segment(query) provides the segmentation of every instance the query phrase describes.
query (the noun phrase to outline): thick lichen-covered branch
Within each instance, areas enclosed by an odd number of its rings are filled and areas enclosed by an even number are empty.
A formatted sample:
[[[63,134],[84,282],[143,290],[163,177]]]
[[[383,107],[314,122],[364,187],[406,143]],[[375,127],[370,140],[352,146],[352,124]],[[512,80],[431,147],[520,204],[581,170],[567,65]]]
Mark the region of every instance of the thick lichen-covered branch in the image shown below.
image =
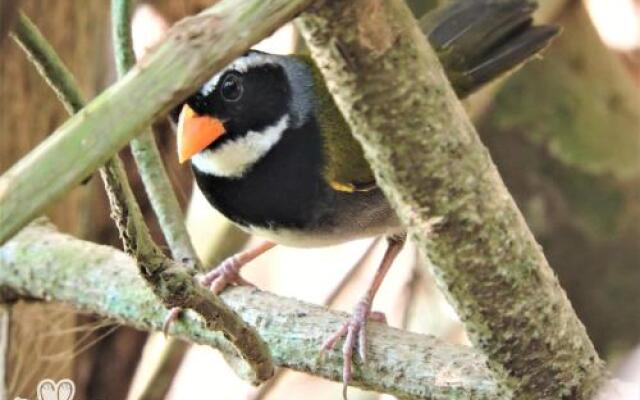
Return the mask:
[[[6,172],[0,179],[0,244],[41,212],[45,207],[84,179],[105,162],[154,119],[168,111],[218,70],[308,6],[314,0],[275,0],[267,2],[260,0],[243,1],[225,0],[199,14],[177,23],[169,32],[166,39],[123,78],[99,96],[52,134],[37,148]],[[35,182],[48,182],[43,186]]]
[[[327,79],[329,87],[371,163],[379,183],[424,256],[432,260],[438,282],[448,295],[464,322],[474,344],[487,354],[492,370],[506,392],[513,392],[518,399],[561,398],[588,399],[594,395],[603,375],[604,367],[543,254],[502,182],[488,154],[447,81],[437,58],[402,0],[360,0],[347,2],[335,0],[304,14],[299,24],[313,55]]]
[[[122,162],[116,154],[99,170],[105,185],[111,208],[111,213],[120,233],[125,251],[136,259],[140,273],[167,307],[180,307],[191,308],[201,315],[210,329],[222,330],[254,370],[253,381],[259,381],[272,377],[273,371],[269,351],[255,332],[208,290],[200,285],[185,266],[167,258],[152,240],[137,202],[128,181]],[[72,112],[83,103],[80,91],[72,79],[61,79],[72,77],[64,65],[26,16],[22,15],[19,21],[16,39],[28,53],[33,61],[49,83]]]
[[[546,254],[597,349],[603,357],[616,357],[633,348],[640,340],[640,297],[638,293],[640,249],[640,208],[636,206],[640,197],[640,92],[618,58],[603,44],[582,2],[571,2],[557,21],[563,28],[563,33],[545,53],[542,60],[528,65],[509,80],[498,94],[493,108],[479,120],[478,128],[502,175]]]
[[[144,330],[160,330],[167,311],[137,274],[134,259],[113,248],[82,241],[58,232],[49,224],[35,224],[26,228],[18,235],[0,248],[0,288],[14,291],[18,295],[65,302],[85,311],[94,312],[122,323]],[[353,383],[364,388],[393,394],[405,399],[496,399],[496,388],[485,365],[487,359],[478,352],[467,347],[447,344],[433,337],[404,332],[376,323],[371,323],[368,366],[356,368]],[[223,300],[263,337],[270,347],[275,364],[335,380],[341,380],[342,360],[339,350],[331,351],[322,360],[318,350],[325,338],[347,320],[348,315],[248,288],[232,288],[222,294]],[[193,313],[187,312],[184,318],[172,325],[170,333],[192,342],[214,346],[224,353],[235,354],[222,334],[207,329]]]

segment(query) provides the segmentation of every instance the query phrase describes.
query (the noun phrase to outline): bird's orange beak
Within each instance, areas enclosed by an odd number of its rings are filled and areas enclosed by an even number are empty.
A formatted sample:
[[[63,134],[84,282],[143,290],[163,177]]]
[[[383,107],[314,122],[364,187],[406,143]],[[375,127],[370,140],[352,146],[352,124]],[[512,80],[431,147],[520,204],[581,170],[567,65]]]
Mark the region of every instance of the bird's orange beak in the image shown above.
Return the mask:
[[[221,121],[215,118],[208,116],[201,116],[197,114],[186,104],[182,108],[179,118],[177,136],[177,145],[179,162],[183,163],[212,143],[225,133],[225,129]]]

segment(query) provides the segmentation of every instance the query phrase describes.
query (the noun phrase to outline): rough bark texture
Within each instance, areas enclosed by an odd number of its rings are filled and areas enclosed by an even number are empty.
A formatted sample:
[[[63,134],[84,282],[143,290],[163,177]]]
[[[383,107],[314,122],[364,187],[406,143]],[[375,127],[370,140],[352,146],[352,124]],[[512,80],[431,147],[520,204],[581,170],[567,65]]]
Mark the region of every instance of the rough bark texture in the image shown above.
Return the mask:
[[[49,224],[33,224],[0,248],[0,289],[10,290],[19,295],[67,302],[80,309],[97,313],[128,325],[147,330],[160,330],[167,311],[136,272],[135,262],[123,253],[110,247],[85,242],[55,231]],[[353,384],[367,389],[392,393],[402,398],[422,399],[496,399],[496,386],[485,366],[485,357],[473,349],[447,344],[433,337],[408,333],[376,323],[370,323],[369,361],[366,367],[356,368]],[[243,317],[245,321],[256,329],[269,345],[276,364],[335,380],[341,380],[342,360],[339,348],[329,352],[324,359],[320,359],[318,349],[326,337],[346,321],[348,315],[248,288],[236,287],[225,291],[222,296],[225,302]],[[183,319],[171,326],[170,333],[193,342],[215,346],[228,355],[234,355],[234,350],[221,334],[210,330],[192,313],[188,313]]]
[[[596,392],[604,367],[543,254],[502,182],[491,160],[448,83],[434,53],[420,32],[404,2],[399,0],[360,0],[356,1],[331,1],[304,15],[299,24],[337,102],[360,141],[382,187],[423,254],[432,260],[439,285],[446,291],[464,322],[475,345],[487,354],[491,368],[506,392],[513,391],[516,398],[539,399],[589,399]]]
[[[608,357],[627,352],[640,341],[640,297],[637,292],[640,279],[640,206],[640,93],[620,62],[601,42],[580,2],[568,7],[557,22],[563,26],[563,33],[546,53],[542,61],[531,63],[510,79],[498,95],[494,106],[480,122],[479,129],[507,184],[554,267],[576,310],[601,354]]]
[[[164,341],[159,338],[163,333],[153,333],[146,344],[144,352],[132,383],[131,389],[127,397],[128,400],[152,400],[165,398],[173,382],[173,377],[180,365],[185,352],[190,346],[176,338],[171,337]],[[231,224],[221,215],[217,214],[214,220],[203,220],[202,215],[198,215],[198,207],[194,207],[193,198],[187,217],[187,228],[192,238],[198,255],[207,268],[212,268],[227,257],[231,256],[241,250],[249,239],[248,235]],[[207,202],[204,207],[210,207]]]
[[[41,212],[48,205],[76,185],[121,148],[155,118],[162,115],[200,85],[216,71],[241,54],[254,43],[268,35],[311,3],[313,0],[277,1],[265,2],[256,0],[239,3],[231,0],[226,0],[196,16],[188,18],[175,25],[168,34],[168,38],[123,78],[99,96],[79,113],[70,119],[35,150],[0,177],[0,208],[4,209],[0,217],[0,243]],[[46,187],[34,185],[34,182],[49,182]]]

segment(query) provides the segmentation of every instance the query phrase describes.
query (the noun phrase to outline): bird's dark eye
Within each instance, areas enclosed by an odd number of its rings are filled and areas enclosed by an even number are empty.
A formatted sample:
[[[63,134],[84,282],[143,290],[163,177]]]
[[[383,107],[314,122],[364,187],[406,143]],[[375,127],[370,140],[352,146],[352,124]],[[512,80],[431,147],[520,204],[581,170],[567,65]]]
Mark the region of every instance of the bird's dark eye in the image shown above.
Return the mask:
[[[224,100],[229,101],[236,101],[241,98],[243,93],[243,89],[242,80],[240,76],[234,73],[231,73],[225,77],[222,83],[221,88],[221,94]]]

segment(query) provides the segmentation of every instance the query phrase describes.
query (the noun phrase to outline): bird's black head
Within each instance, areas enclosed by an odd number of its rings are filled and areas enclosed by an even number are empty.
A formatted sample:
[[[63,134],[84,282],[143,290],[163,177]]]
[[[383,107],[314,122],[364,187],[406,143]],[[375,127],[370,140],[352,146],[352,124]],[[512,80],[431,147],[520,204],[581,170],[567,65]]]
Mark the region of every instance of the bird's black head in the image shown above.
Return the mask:
[[[260,131],[271,125],[287,113],[289,98],[289,83],[284,70],[280,65],[265,63],[250,64],[250,61],[258,62],[263,60],[261,53],[252,53],[256,56],[245,56],[236,61],[232,66],[216,76],[201,88],[199,92],[190,97],[186,102],[198,115],[207,115],[221,120],[226,128],[227,137],[221,137],[220,143],[245,134],[249,131]]]
[[[231,177],[239,177],[273,147],[288,128],[299,125],[306,119],[312,108],[311,88],[313,84],[312,76],[305,64],[290,56],[280,56],[255,51],[251,51],[236,60],[213,77],[194,94],[188,98],[179,118],[178,144],[181,161],[191,158],[195,168],[209,174]]]

